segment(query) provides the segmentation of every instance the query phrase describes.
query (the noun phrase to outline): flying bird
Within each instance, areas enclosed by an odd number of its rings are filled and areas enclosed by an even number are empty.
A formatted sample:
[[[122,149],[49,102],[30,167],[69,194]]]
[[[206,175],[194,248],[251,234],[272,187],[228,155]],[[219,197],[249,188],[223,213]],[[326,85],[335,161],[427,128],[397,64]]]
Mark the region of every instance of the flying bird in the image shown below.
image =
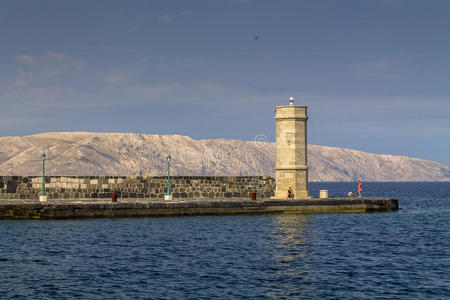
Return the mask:
[[[254,40],[257,40],[259,37],[259,35],[255,35],[257,36],[253,36]]]

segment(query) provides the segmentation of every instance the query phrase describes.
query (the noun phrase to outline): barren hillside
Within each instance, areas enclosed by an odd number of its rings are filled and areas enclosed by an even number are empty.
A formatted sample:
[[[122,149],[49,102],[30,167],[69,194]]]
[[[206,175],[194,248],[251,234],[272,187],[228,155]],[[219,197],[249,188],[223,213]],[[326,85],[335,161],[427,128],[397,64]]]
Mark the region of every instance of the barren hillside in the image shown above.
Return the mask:
[[[63,132],[59,133],[49,133],[20,137],[0,137],[0,175],[40,175],[42,166],[40,155],[44,149],[47,155],[46,170],[47,175],[166,175],[167,162],[166,157],[169,152],[172,156],[171,171],[172,175],[267,175],[274,176],[275,158],[275,145],[271,143],[261,143],[222,139],[208,140],[195,140],[186,136],[112,133]],[[360,179],[367,181],[435,181],[450,180],[450,166],[425,160],[400,156],[372,154],[354,150],[312,145],[308,145],[308,161],[310,168],[310,181],[353,181]]]

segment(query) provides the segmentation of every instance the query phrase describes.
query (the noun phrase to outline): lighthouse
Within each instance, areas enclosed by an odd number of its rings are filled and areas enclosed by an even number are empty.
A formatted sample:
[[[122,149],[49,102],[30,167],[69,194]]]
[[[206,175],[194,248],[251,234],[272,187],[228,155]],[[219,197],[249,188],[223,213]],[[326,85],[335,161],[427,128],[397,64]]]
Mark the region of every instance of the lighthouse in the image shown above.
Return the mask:
[[[307,106],[294,105],[294,98],[290,97],[289,105],[281,106],[276,106],[275,110],[276,132],[276,188],[274,198],[279,199],[286,199],[288,194],[288,190],[290,187],[293,191],[295,199],[309,198],[308,189],[307,145]]]

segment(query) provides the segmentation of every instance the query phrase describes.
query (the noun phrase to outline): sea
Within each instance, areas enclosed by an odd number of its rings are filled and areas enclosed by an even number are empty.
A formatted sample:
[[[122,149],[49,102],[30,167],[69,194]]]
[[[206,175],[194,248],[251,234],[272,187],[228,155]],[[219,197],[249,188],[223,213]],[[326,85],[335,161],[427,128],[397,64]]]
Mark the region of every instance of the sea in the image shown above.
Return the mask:
[[[0,299],[271,299],[450,299],[450,182],[363,182],[363,196],[398,197],[400,210],[393,212],[359,213],[282,214],[126,218],[108,219],[42,220],[0,220]],[[318,196],[320,189],[328,189],[330,196],[344,196],[351,190],[356,191],[356,183],[309,183],[310,195]]]

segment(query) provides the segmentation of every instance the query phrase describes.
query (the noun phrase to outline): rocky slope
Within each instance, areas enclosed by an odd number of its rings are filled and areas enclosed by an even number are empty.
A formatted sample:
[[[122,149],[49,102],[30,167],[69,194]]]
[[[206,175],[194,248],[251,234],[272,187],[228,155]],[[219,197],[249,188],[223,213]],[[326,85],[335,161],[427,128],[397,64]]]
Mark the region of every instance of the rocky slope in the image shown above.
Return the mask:
[[[172,156],[171,171],[172,175],[267,175],[274,176],[275,158],[275,145],[271,143],[262,143],[220,139],[212,140],[195,140],[186,136],[109,133],[63,132],[59,133],[49,133],[20,137],[0,137],[0,175],[41,175],[42,163],[39,156],[44,149],[47,155],[46,170],[47,175],[164,175],[167,171],[166,157],[169,152]],[[353,181],[360,179],[367,181],[450,181],[450,166],[425,160],[400,156],[372,154],[353,150],[313,145],[309,145],[308,152],[310,181]]]

